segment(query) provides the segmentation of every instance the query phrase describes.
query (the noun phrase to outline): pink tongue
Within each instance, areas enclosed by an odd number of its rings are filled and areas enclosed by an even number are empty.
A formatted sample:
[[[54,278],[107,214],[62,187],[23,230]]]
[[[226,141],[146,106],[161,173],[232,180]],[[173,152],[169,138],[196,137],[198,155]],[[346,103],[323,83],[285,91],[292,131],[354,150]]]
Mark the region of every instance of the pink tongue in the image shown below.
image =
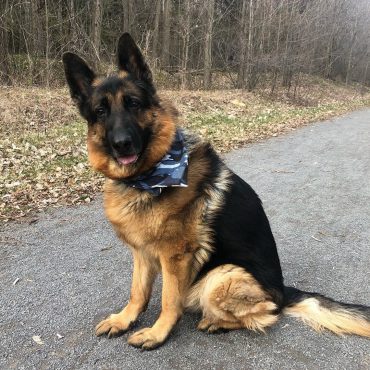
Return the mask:
[[[125,165],[127,165],[133,163],[137,160],[138,156],[136,154],[134,155],[127,156],[125,157],[121,157],[117,158],[117,160],[120,164]]]

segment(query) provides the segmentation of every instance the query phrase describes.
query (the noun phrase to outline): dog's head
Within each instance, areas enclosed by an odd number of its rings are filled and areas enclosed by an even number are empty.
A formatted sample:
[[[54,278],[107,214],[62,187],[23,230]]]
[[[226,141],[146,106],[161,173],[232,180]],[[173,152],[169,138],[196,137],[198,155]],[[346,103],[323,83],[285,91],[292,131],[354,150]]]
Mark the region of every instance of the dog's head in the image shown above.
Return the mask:
[[[157,95],[153,82],[151,72],[140,51],[129,34],[125,32],[119,40],[117,53],[119,70],[117,74],[104,78],[97,77],[84,60],[72,53],[64,53],[63,60],[66,76],[72,98],[78,106],[81,114],[88,122],[88,149],[90,164],[96,169],[112,179],[120,179],[135,176],[151,168],[163,157],[170,147],[175,133],[175,110],[163,107]]]

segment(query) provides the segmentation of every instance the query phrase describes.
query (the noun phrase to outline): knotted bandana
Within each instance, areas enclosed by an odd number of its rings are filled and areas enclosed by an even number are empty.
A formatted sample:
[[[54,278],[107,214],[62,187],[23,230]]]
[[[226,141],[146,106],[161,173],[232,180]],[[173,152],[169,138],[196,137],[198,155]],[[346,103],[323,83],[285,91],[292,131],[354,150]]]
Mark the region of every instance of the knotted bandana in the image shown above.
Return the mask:
[[[156,196],[160,195],[162,191],[162,188],[169,187],[187,187],[188,152],[185,146],[184,140],[182,132],[178,129],[176,132],[175,137],[170,149],[160,162],[152,169],[131,180],[122,180],[126,185],[135,188],[145,190]]]

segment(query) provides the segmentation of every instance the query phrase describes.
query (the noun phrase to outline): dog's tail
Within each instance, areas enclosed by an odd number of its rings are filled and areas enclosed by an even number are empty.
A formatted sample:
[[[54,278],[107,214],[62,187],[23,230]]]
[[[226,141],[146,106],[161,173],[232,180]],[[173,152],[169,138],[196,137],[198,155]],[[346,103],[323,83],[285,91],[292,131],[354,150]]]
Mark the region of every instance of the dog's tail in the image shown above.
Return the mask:
[[[289,287],[285,287],[285,302],[283,312],[291,316],[299,318],[318,332],[328,329],[338,335],[353,334],[370,338],[370,307],[359,305],[349,304],[336,301],[317,293],[312,293],[301,291],[295,288]]]

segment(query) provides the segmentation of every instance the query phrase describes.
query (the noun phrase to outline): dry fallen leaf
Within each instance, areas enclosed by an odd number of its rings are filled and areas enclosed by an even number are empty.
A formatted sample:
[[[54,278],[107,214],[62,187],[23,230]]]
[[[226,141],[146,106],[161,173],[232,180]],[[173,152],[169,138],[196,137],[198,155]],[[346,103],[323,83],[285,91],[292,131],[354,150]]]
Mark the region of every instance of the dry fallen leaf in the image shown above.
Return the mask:
[[[245,107],[246,105],[246,104],[236,99],[235,99],[231,101],[230,102],[230,103],[239,107]]]
[[[34,341],[35,342],[40,345],[42,345],[45,343],[41,340],[40,336],[33,336],[32,338]]]

